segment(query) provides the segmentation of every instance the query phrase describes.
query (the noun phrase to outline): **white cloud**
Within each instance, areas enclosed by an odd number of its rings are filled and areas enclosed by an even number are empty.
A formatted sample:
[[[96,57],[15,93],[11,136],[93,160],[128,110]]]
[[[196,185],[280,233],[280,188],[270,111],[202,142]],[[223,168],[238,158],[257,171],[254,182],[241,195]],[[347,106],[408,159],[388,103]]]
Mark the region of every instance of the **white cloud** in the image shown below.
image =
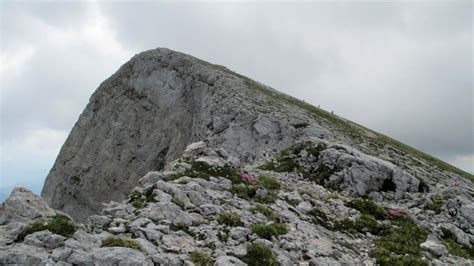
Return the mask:
[[[45,177],[56,157],[62,145],[65,141],[67,136],[68,131],[60,131],[47,128],[39,128],[24,132],[24,134],[3,142],[0,147],[0,189],[8,190],[1,193],[7,193],[13,186],[41,187]]]
[[[0,150],[3,156],[2,160],[7,163],[17,160],[21,160],[21,158],[34,158],[42,160],[45,162],[49,162],[55,159],[62,145],[65,141],[68,133],[67,131],[62,131],[46,128],[38,128],[25,132],[24,135],[3,142],[0,148]]]
[[[18,50],[10,52],[2,52],[0,56],[0,75],[11,74],[17,73],[21,71],[21,69],[35,53],[35,49],[31,46],[24,46],[18,48]]]
[[[25,186],[34,188],[37,194],[42,186],[43,182],[70,130],[85,106],[90,96],[97,86],[133,54],[122,47],[96,2],[78,3],[44,3],[35,5],[23,2],[2,3],[2,13],[1,66],[0,107],[1,127],[0,158],[0,189],[9,190],[14,186]],[[61,11],[60,17],[55,11]]]

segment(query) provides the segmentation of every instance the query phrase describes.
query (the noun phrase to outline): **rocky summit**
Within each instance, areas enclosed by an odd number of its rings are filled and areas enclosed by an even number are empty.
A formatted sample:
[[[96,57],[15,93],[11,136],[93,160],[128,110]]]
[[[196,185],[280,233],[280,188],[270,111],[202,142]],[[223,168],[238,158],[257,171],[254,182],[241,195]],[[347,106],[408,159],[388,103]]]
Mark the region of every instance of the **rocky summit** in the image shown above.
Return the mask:
[[[280,92],[227,69],[172,50],[160,48],[138,54],[99,86],[71,132],[46,180],[42,194],[38,196],[23,188],[16,188],[0,207],[0,264],[41,265],[389,265],[474,265],[474,195],[473,176],[399,142]]]

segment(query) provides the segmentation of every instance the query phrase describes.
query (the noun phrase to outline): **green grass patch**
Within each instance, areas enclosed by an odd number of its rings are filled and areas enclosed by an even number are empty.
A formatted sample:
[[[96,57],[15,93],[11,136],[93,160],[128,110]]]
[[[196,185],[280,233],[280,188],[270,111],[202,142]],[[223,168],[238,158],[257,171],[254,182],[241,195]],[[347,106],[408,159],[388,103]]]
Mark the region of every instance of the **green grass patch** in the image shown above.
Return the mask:
[[[296,207],[301,201],[297,199],[291,199],[287,197],[285,197],[284,200],[289,204],[292,206]]]
[[[220,166],[211,166],[203,162],[193,162],[191,169],[182,172],[170,177],[168,181],[177,179],[183,176],[187,176],[193,178],[199,178],[207,180],[212,176],[215,177],[223,177],[228,179],[234,184],[242,183],[243,181],[238,170],[230,166],[218,167]]]
[[[194,252],[190,254],[190,258],[193,263],[197,266],[212,266],[214,263],[213,259],[207,254],[206,253],[198,252]]]
[[[281,188],[281,184],[279,181],[272,177],[264,175],[262,175],[257,178],[258,185],[266,189],[271,190],[278,190]]]
[[[261,265],[270,266],[275,266],[279,265],[277,258],[274,254],[271,248],[262,245],[256,244],[250,244],[247,248],[247,254],[241,258],[242,260],[250,266],[263,266]]]
[[[390,228],[390,226],[379,223],[372,215],[363,214],[354,221],[346,218],[340,221],[336,221],[333,226],[332,229],[336,231],[343,231],[355,234],[356,233],[362,233],[369,232],[374,235],[382,235],[386,233]]]
[[[325,212],[319,208],[312,208],[308,213],[312,218],[314,223],[317,224],[327,227],[328,218]]]
[[[266,204],[270,204],[275,202],[278,196],[279,195],[275,192],[269,192],[265,195],[258,195],[254,197],[254,200],[257,202]]]
[[[455,235],[450,231],[447,229],[442,229],[443,234],[442,239],[445,246],[450,254],[455,256],[462,257],[468,259],[474,259],[474,248],[471,248],[467,246],[459,244],[456,239]]]
[[[345,204],[346,206],[357,210],[363,214],[371,215],[375,217],[375,218],[379,220],[388,218],[387,217],[387,210],[374,202],[370,200],[366,199],[355,199],[351,201],[350,201]]]
[[[302,189],[298,191],[300,192],[298,193],[302,196],[303,195],[307,195],[314,199],[316,199],[317,198],[315,194],[311,191],[306,189]]]
[[[241,183],[243,184],[233,184],[231,187],[230,192],[236,195],[241,198],[245,199],[249,199],[253,198],[256,194],[257,189],[254,185]]]
[[[294,150],[292,148],[288,148],[284,150],[283,150],[280,156],[276,158],[276,161],[266,162],[268,163],[266,163],[259,167],[264,170],[268,170],[278,172],[291,172],[299,168],[299,166],[295,159],[296,157]]]
[[[139,242],[135,240],[131,239],[123,238],[113,236],[103,239],[102,242],[101,247],[123,247],[135,249],[140,250],[141,246]]]
[[[433,198],[432,199],[432,203],[425,206],[425,209],[434,211],[437,214],[441,213],[441,209],[444,203],[444,202],[443,198],[439,197],[435,197]]]
[[[284,235],[287,234],[288,230],[286,225],[284,224],[277,223],[273,223],[271,224],[266,224],[268,225],[262,224],[258,224],[251,227],[251,231],[256,234],[261,238],[265,238],[266,239],[271,240],[272,236]]]
[[[237,226],[241,226],[245,225],[241,222],[239,215],[237,213],[229,212],[223,212],[219,213],[217,220],[219,224],[222,224],[235,227]]]
[[[17,241],[23,241],[26,236],[35,232],[46,230],[48,230],[55,234],[61,235],[68,238],[72,237],[72,236],[77,229],[75,224],[65,215],[58,214],[53,217],[43,222],[35,222],[31,224],[26,227],[19,233],[17,237]]]
[[[256,207],[252,208],[251,211],[255,213],[255,212],[259,212],[263,214],[263,215],[267,217],[267,219],[271,220],[275,220],[276,219],[276,215],[273,210],[269,207],[262,204],[257,204]]]
[[[153,191],[156,189],[156,185],[154,185],[144,190],[143,194],[142,194],[136,191],[133,191],[129,198],[128,203],[129,203],[134,207],[137,209],[141,209],[146,207],[146,205],[150,202],[156,202],[155,198],[154,200],[155,195]]]
[[[395,219],[391,220],[392,227],[379,239],[374,241],[375,247],[371,252],[371,256],[376,258],[377,263],[381,265],[428,265],[426,261],[421,260],[421,251],[420,244],[426,240],[427,235],[427,231],[417,225],[408,218],[404,217]]]

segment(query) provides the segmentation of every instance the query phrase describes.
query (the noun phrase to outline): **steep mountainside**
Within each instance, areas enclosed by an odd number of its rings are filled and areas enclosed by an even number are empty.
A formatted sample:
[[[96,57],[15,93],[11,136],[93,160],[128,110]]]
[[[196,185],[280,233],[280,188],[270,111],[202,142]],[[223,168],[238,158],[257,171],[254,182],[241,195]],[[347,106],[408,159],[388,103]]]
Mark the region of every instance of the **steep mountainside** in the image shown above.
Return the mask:
[[[320,109],[307,104],[233,72],[221,66],[213,65],[190,56],[162,48],[139,53],[118,70],[115,74],[100,85],[71,132],[46,180],[42,195],[52,207],[65,212],[81,222],[91,214],[99,212],[104,202],[124,199],[142,176],[150,171],[161,170],[166,163],[180,156],[186,146],[194,141],[204,140],[214,147],[221,147],[245,162],[252,162],[277,153],[297,141],[311,136],[331,141],[338,141],[360,149],[366,153],[388,160],[401,167],[414,176],[432,184],[464,175],[472,179],[470,175],[402,144]]]

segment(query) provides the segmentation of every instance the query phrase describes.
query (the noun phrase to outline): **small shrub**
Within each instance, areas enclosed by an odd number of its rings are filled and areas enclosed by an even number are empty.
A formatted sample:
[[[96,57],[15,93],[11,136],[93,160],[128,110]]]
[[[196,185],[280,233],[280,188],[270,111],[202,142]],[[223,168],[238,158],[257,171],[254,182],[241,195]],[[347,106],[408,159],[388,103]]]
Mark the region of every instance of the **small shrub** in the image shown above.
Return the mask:
[[[142,209],[146,207],[146,205],[145,201],[140,198],[138,198],[134,199],[134,200],[130,202],[133,207],[137,209]]]
[[[321,152],[325,150],[327,147],[328,146],[324,143],[319,143],[316,146],[312,145],[309,146],[305,149],[308,153],[316,158],[318,158],[320,156]]]
[[[259,212],[266,216],[268,220],[275,220],[276,218],[276,216],[274,212],[270,207],[260,204],[258,204],[258,205],[250,210],[253,212]]]
[[[316,198],[316,195],[311,191],[306,189],[302,189],[300,190],[299,191],[299,192],[301,196],[303,195],[307,195],[314,199]]]
[[[428,264],[421,259],[421,251],[420,244],[426,240],[427,234],[425,229],[421,228],[408,218],[405,217],[399,218],[391,220],[392,226],[379,240],[374,241],[375,247],[371,252],[371,256],[375,257],[377,262],[381,265],[426,265]],[[400,262],[404,263],[406,264],[400,264]]]
[[[154,200],[155,195],[153,191],[157,188],[156,187],[155,185],[151,187],[146,189],[143,194],[141,194],[137,191],[133,191],[129,198],[128,203],[130,203],[133,207],[137,209],[141,209],[146,207],[147,203],[152,202],[156,202],[155,198]]]
[[[243,184],[233,184],[230,190],[230,192],[236,195],[241,198],[248,199],[250,199],[254,197],[256,193],[257,190],[255,186],[251,185]]]
[[[356,233],[357,232],[354,228],[354,222],[351,220],[347,218],[346,218],[342,220],[335,221],[333,226],[332,227],[333,230],[336,231],[344,231],[352,233]]]
[[[268,162],[261,166],[259,167],[264,170],[269,170],[277,172],[291,172],[299,167],[299,166],[295,160],[295,157],[294,150],[290,148],[283,150],[281,154],[276,160],[277,161]]]
[[[259,237],[264,238],[270,240],[272,236],[275,236],[287,234],[288,230],[286,225],[282,224],[275,223],[273,224],[266,225],[262,224],[258,224],[252,227],[251,231],[259,236]]]
[[[26,236],[35,232],[46,230],[48,230],[55,234],[61,235],[68,238],[72,236],[76,230],[75,224],[65,215],[58,214],[53,217],[49,219],[44,222],[36,222],[29,225],[20,232],[17,237],[17,241],[23,241]]]
[[[408,254],[404,255],[401,254],[399,255],[394,254],[384,249],[379,248],[375,248],[370,252],[369,256],[376,258],[377,265],[384,266],[403,266],[407,265],[414,266],[426,266],[430,265],[427,262],[416,256]]]
[[[371,234],[378,235],[382,235],[389,230],[390,227],[387,225],[383,225],[379,224],[375,218],[373,216],[364,214],[356,220],[354,224],[354,228],[359,232],[370,232]]]
[[[355,199],[351,201],[346,203],[347,208],[348,207],[353,208],[359,211],[363,214],[371,215],[378,219],[378,220],[387,218],[387,210],[370,200],[364,199]]]
[[[336,172],[336,168],[328,165],[323,164],[318,167],[319,168],[308,170],[302,171],[302,174],[304,178],[311,180],[320,185],[336,190],[338,188],[330,186],[326,184],[326,180]]]
[[[101,247],[125,247],[135,249],[141,249],[141,247],[140,243],[135,240],[131,239],[121,238],[112,236],[110,237],[105,238],[107,239],[102,240],[102,244]]]
[[[47,230],[45,223],[37,222],[31,224],[26,227],[18,234],[17,239],[19,242],[23,241],[26,236],[35,232],[46,230]]]
[[[285,197],[284,200],[289,204],[293,206],[297,206],[300,202],[300,200],[295,199],[291,199],[287,197]]]
[[[270,192],[265,195],[259,195],[255,196],[254,200],[257,202],[266,204],[270,204],[275,202],[277,198],[277,193],[273,192]]]
[[[217,220],[219,224],[222,224],[230,226],[243,226],[244,224],[242,223],[238,214],[231,212],[222,212],[224,213],[219,213],[218,219]]]
[[[263,176],[259,176],[257,180],[258,180],[258,184],[264,188],[268,189],[269,190],[279,190],[281,186],[281,183],[277,180],[276,179],[269,176],[261,175]]]
[[[439,197],[436,197],[432,199],[432,203],[425,206],[425,209],[431,210],[435,212],[437,214],[441,213],[441,209],[444,203],[444,202],[443,198]]]
[[[216,177],[220,176],[228,179],[235,184],[244,182],[243,181],[238,170],[230,166],[218,167],[220,166],[211,166],[205,163],[201,162],[192,162],[192,168],[173,176],[168,179],[170,180],[174,180],[179,178],[183,176],[187,176],[193,178],[199,178],[207,180],[212,176]]]
[[[208,255],[204,253],[200,252],[194,252],[190,254],[190,258],[193,263],[197,266],[212,266],[214,262],[212,258]]]
[[[327,223],[328,219],[326,213],[320,209],[318,208],[312,208],[308,213],[308,215],[312,216],[314,223],[327,227]]]
[[[279,265],[276,257],[271,249],[271,248],[262,245],[256,244],[252,244],[247,247],[247,254],[241,259],[250,266],[259,266],[263,265],[270,266],[275,266]]]
[[[373,216],[364,214],[358,218],[354,221],[347,219],[342,220],[334,223],[333,230],[338,231],[345,231],[351,233],[362,233],[369,232],[375,235],[384,235],[390,228],[391,226],[380,224]]]
[[[65,237],[72,237],[72,236],[76,230],[76,227],[74,223],[67,216],[63,215],[57,214],[50,220],[49,221],[47,225],[47,229],[56,234],[61,235]]]
[[[458,243],[455,236],[452,232],[448,230],[443,228],[442,230],[443,234],[442,239],[443,239],[443,243],[451,255],[462,257],[468,259],[474,259],[474,248],[470,248],[467,246],[462,245]]]

